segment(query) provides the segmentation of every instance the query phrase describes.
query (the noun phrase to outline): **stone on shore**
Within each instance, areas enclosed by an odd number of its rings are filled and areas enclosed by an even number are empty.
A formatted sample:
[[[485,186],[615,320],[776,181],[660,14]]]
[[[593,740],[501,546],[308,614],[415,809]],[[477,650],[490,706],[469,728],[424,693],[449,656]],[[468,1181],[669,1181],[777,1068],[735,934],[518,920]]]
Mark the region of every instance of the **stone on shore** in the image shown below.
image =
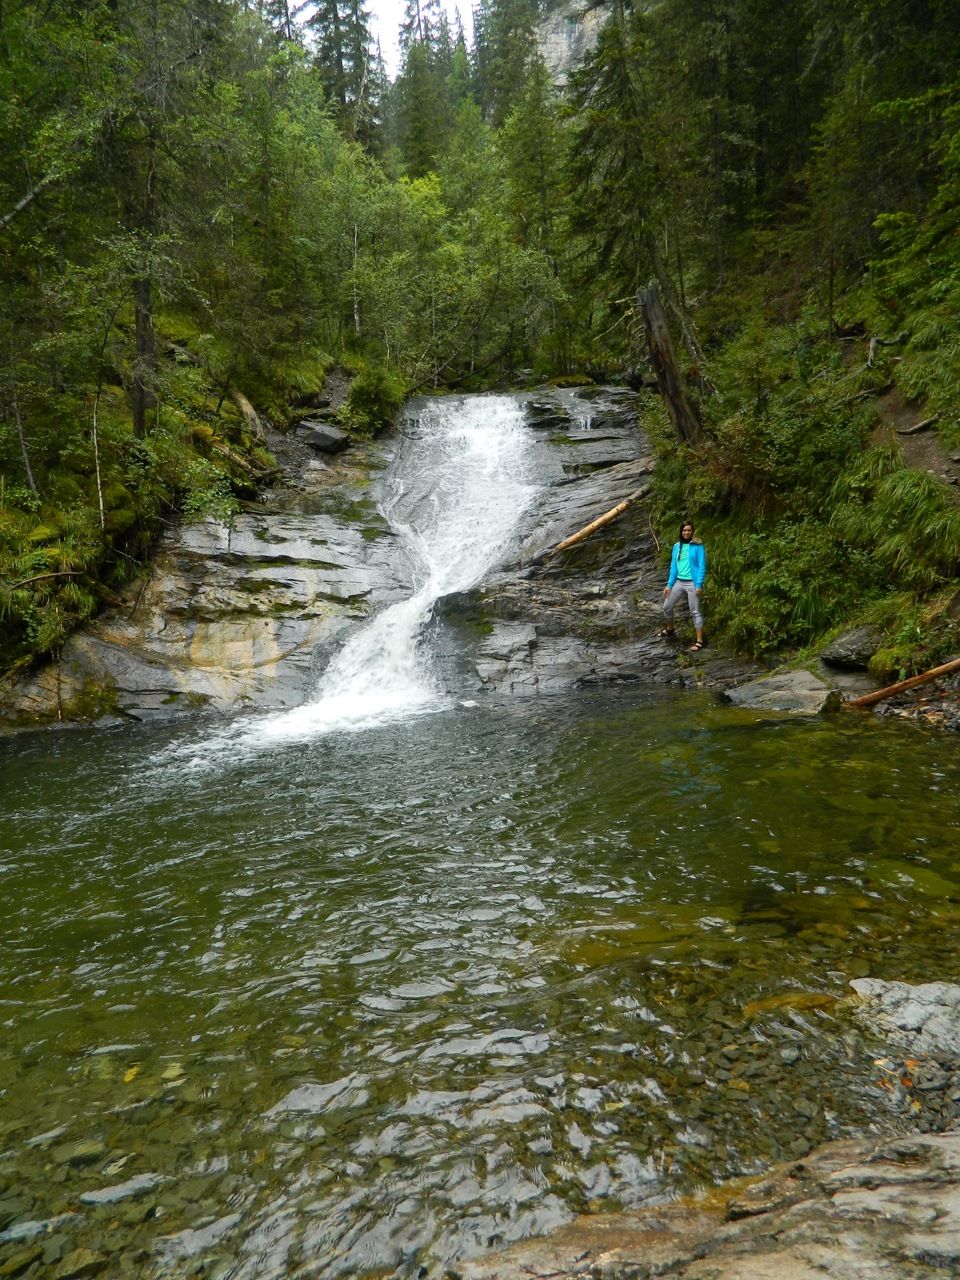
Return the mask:
[[[328,422],[312,419],[299,422],[295,432],[296,436],[312,448],[323,453],[338,453],[347,448],[350,442],[349,434]]]
[[[887,982],[877,979],[863,978],[854,980],[850,984],[862,1002],[856,1011],[860,1021],[867,1022],[909,1049],[916,1056],[932,1054],[960,1055],[960,985],[944,982],[934,982],[915,985],[902,982]]]
[[[870,660],[880,647],[883,637],[881,629],[871,626],[862,626],[853,629],[839,636],[824,648],[820,656],[822,661],[829,666],[847,670],[866,670]]]
[[[726,692],[726,697],[737,706],[758,710],[815,714],[835,709],[841,702],[840,692],[804,669],[763,677],[738,686]]]

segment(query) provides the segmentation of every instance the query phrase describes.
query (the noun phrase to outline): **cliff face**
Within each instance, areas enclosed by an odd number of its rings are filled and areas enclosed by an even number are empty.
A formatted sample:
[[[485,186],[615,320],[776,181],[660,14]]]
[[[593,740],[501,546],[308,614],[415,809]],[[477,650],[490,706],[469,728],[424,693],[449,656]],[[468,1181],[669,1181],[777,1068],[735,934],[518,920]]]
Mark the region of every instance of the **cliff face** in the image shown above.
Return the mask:
[[[539,26],[538,41],[541,54],[555,81],[559,84],[563,84],[574,67],[595,45],[598,33],[608,13],[602,9],[593,9],[585,12],[583,4],[572,0],[564,0],[561,4],[545,17]]]
[[[395,540],[368,493],[392,446],[389,442],[357,446],[333,467],[313,457],[306,446],[278,436],[270,441],[285,471],[282,487],[235,518],[229,527],[210,520],[174,526],[163,539],[146,578],[130,584],[121,604],[69,639],[59,661],[0,691],[0,716],[15,723],[92,718],[111,713],[142,720],[201,710],[273,709],[301,704],[313,683],[315,668],[354,624],[410,589],[393,553]]]

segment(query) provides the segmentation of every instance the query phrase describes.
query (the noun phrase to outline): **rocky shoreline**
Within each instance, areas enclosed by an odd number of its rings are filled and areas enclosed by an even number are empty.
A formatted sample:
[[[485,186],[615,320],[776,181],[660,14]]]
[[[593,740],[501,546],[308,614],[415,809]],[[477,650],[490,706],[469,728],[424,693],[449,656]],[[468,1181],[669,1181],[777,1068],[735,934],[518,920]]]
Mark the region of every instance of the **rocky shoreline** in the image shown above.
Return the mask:
[[[755,1178],[736,1178],[705,1193],[631,1213],[583,1215],[545,1238],[530,1240],[482,1258],[464,1260],[446,1270],[447,1280],[647,1280],[660,1275],[686,1280],[809,1280],[819,1276],[842,1280],[931,1280],[960,1270],[960,986],[944,983],[912,984],[855,980],[847,1011],[868,1029],[889,1036],[892,1055],[874,1059],[878,1085],[888,1092],[908,1132],[828,1142]]]
[[[960,1131],[945,1134],[835,1142],[819,1148],[799,1162],[779,1166],[763,1179],[722,1188],[701,1198],[662,1206],[640,1215],[616,1215],[578,1219],[545,1240],[522,1244],[496,1257],[460,1263],[446,1271],[447,1280],[647,1280],[660,1275],[683,1280],[871,1280],[939,1280],[960,1268]]]

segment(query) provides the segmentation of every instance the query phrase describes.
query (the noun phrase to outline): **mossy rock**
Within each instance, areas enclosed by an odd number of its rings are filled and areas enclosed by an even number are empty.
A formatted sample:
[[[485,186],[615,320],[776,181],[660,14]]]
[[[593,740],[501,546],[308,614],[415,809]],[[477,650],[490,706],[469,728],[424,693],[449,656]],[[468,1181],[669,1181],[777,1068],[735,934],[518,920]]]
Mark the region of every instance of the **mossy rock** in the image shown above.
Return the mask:
[[[86,720],[95,720],[117,713],[119,709],[117,686],[111,683],[99,682],[91,678],[84,681],[75,695],[63,708],[65,714],[69,719]]]

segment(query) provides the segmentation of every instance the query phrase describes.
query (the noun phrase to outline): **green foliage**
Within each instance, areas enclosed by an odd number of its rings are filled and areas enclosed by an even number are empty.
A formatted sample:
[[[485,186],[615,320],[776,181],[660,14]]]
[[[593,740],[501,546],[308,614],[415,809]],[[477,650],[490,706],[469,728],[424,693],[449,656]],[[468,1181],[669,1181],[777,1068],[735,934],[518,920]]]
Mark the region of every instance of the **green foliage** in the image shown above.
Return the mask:
[[[870,660],[870,671],[884,683],[902,679],[937,665],[956,655],[958,638],[956,608],[960,600],[958,589],[954,586],[921,599],[910,593],[897,593],[885,596],[874,605],[865,616],[871,622],[883,628],[886,639]]]
[[[0,492],[0,649],[8,665],[29,656],[56,652],[74,627],[91,616],[97,604],[93,575],[99,551],[99,538],[90,512],[65,513],[41,509],[38,516],[12,505],[5,492]]]
[[[919,590],[926,590],[960,574],[960,510],[944,484],[929,474],[904,467],[898,450],[889,447],[870,451],[835,482],[832,496],[831,526],[852,545],[862,549],[873,560],[878,574]]]
[[[397,372],[377,364],[364,364],[352,382],[347,399],[340,414],[341,421],[355,434],[370,434],[392,424],[404,401],[406,390],[403,380]]]
[[[194,458],[188,464],[183,475],[183,513],[188,520],[210,518],[227,524],[240,509],[231,487],[229,477],[214,464],[203,458]]]
[[[710,539],[711,581],[709,600],[711,630],[723,635],[738,648],[758,656],[801,646],[843,618],[851,603],[851,594],[859,591],[870,574],[868,558],[845,547],[828,529],[815,521],[781,521],[746,530],[720,526]]]

